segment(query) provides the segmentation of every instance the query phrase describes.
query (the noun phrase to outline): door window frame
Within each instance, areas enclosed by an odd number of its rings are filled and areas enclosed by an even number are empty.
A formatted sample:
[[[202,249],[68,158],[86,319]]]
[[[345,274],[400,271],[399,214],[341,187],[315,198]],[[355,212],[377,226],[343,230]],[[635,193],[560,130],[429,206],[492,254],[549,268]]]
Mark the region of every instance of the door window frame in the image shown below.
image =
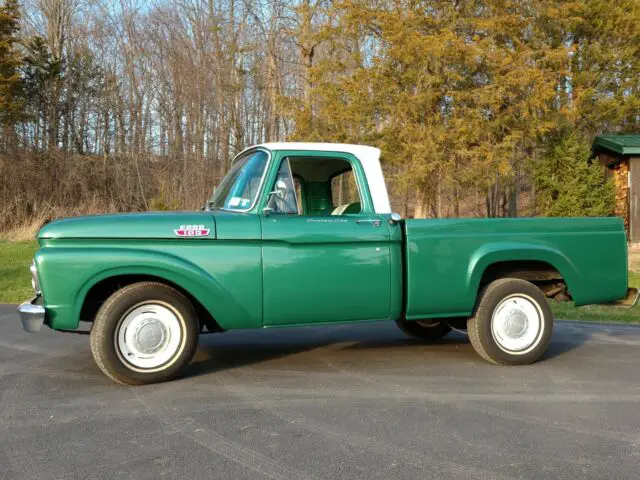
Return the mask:
[[[361,211],[357,214],[348,214],[351,215],[370,215],[375,214],[371,195],[364,170],[358,158],[352,154],[343,152],[323,151],[293,150],[287,151],[275,151],[270,163],[271,167],[264,185],[275,185],[276,178],[281,165],[282,161],[288,158],[301,157],[336,158],[349,162],[355,177],[356,184],[361,198]],[[267,202],[269,189],[264,189],[261,200],[257,203],[258,212],[262,214]],[[310,216],[306,214],[300,216]]]

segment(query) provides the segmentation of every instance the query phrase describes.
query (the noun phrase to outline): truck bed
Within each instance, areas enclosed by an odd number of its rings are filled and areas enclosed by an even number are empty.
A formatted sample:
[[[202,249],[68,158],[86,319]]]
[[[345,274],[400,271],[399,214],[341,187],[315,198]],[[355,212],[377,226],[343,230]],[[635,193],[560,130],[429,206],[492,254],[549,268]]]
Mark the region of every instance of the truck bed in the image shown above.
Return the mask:
[[[511,219],[409,219],[404,222],[406,237],[404,252],[406,263],[406,315],[408,319],[468,316],[472,313],[478,291],[484,282],[483,277],[489,266],[505,262],[539,262],[550,265],[561,274],[576,305],[609,302],[624,297],[627,287],[627,261],[626,240],[622,220],[616,217],[606,218],[533,218]]]

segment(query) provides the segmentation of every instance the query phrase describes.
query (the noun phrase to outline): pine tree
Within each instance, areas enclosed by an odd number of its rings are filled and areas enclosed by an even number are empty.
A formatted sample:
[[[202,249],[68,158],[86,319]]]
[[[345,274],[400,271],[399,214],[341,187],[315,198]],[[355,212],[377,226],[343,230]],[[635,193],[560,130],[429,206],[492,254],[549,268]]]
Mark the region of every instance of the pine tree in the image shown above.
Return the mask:
[[[22,81],[19,70],[22,64],[22,58],[17,48],[21,17],[20,12],[20,7],[17,0],[6,0],[0,8],[0,123],[4,131],[7,144],[15,141],[14,125],[23,116],[24,103],[22,95]]]
[[[394,191],[412,191],[415,216],[444,216],[443,199],[447,191],[454,202],[454,215],[459,212],[460,193],[474,187],[487,193],[487,215],[504,215],[497,202],[510,189],[525,153],[551,126],[547,120],[557,96],[558,66],[567,55],[566,45],[553,40],[544,28],[545,6],[554,3],[550,0],[507,1],[487,0],[482,2],[405,2],[345,1],[334,7],[330,47],[322,60],[318,60],[313,70],[313,128],[307,128],[311,122],[296,121],[296,134],[307,138],[374,143],[383,149],[383,157],[394,173]]]
[[[640,16],[640,2],[636,0],[583,0],[578,2],[567,2],[570,6],[562,10],[562,15],[554,20],[555,25],[563,31],[564,41],[571,45],[571,54],[568,58],[568,71],[563,83],[562,114],[582,135],[592,136],[598,133],[619,131],[640,132],[638,113],[640,109]]]
[[[589,142],[582,141],[576,133],[566,130],[557,134],[551,140],[543,158],[535,164],[534,173],[539,214],[543,216],[571,217],[580,216],[611,216],[615,205],[615,190],[611,181],[604,181],[603,166],[596,161],[591,162]]]

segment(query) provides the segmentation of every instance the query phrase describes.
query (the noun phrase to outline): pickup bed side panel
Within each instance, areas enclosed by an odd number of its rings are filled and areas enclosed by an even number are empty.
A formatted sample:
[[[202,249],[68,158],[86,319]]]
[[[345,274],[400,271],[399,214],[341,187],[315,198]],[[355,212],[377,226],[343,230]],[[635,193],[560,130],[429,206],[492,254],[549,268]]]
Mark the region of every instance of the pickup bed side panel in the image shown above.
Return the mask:
[[[627,263],[626,240],[621,220],[617,218],[529,218],[525,219],[485,219],[405,220],[407,276],[406,315],[408,319],[433,317],[468,316],[472,313],[483,273],[492,263],[508,261],[543,261],[555,267],[563,276],[576,305],[607,302],[624,297],[627,287]]]

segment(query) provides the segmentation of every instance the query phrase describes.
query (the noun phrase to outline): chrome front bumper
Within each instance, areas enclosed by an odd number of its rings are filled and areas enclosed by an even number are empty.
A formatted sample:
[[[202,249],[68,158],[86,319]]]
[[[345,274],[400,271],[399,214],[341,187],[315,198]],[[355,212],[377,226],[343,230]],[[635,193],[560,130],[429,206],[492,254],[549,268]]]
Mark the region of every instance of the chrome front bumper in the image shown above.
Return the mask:
[[[46,310],[43,306],[35,303],[40,299],[40,296],[38,295],[30,300],[21,304],[17,309],[20,316],[23,329],[27,332],[31,333],[40,331],[45,319]]]

